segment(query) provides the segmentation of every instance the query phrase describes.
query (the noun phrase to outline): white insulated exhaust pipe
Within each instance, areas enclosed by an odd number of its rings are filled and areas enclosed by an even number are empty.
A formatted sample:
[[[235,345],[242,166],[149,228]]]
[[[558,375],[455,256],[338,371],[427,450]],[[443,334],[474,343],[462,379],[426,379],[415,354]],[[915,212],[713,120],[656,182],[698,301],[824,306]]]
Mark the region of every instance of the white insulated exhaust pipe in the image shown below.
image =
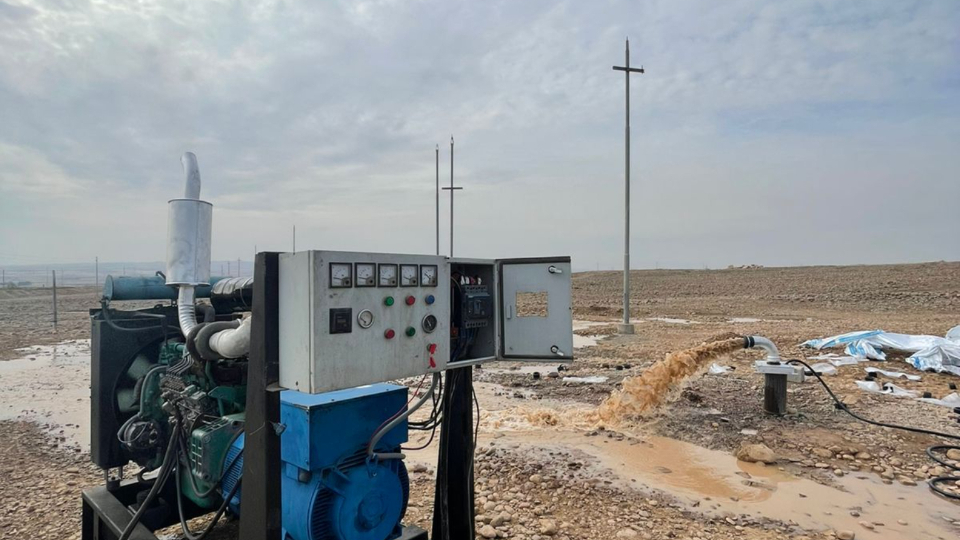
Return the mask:
[[[209,283],[210,271],[212,229],[212,203],[200,200],[201,180],[196,156],[191,152],[185,152],[181,158],[185,178],[183,198],[169,200],[168,207],[167,269],[166,284],[178,286],[178,317],[182,333],[186,336],[196,325],[195,287],[199,285]]]

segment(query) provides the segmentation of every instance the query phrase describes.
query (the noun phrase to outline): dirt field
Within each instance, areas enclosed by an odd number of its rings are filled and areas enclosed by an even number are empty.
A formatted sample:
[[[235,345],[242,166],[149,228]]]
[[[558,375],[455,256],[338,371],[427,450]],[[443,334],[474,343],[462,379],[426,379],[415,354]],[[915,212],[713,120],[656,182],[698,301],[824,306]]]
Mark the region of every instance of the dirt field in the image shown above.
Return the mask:
[[[925,480],[942,473],[924,452],[939,439],[865,425],[838,410],[816,382],[791,385],[786,417],[769,417],[762,412],[762,377],[752,372],[752,362],[763,357],[758,351],[741,351],[716,362],[735,369],[722,374],[694,376],[659,413],[633,426],[586,425],[582,420],[627,377],[635,376],[667,353],[731,334],[759,334],[775,341],[786,359],[819,354],[797,347],[804,340],[852,331],[881,328],[887,331],[941,335],[960,322],[960,262],[912,265],[687,271],[639,271],[632,273],[634,336],[613,335],[619,313],[621,273],[592,272],[573,275],[578,358],[562,372],[557,365],[487,364],[474,375],[482,409],[477,463],[478,537],[530,539],[680,538],[685,539],[836,538],[943,539],[960,537],[960,505],[932,494]],[[100,473],[86,459],[81,429],[47,395],[72,396],[83,382],[46,384],[54,372],[75,380],[86,368],[78,361],[54,362],[54,369],[29,369],[29,360],[13,360],[0,370],[0,494],[0,538],[69,538],[79,531],[79,489],[100,482]],[[0,291],[0,359],[9,360],[34,354],[41,363],[46,349],[13,349],[88,338],[87,310],[97,304],[93,289],[60,291],[60,325],[52,331],[49,290]],[[960,377],[918,372],[894,356],[886,362],[843,366],[825,380],[850,407],[873,419],[960,434],[951,408],[860,391],[853,381],[865,378],[864,365],[922,376],[920,381],[895,380],[897,386],[943,398]],[[406,521],[430,528],[435,446],[409,455],[413,491]],[[775,455],[772,465],[740,462],[733,455],[742,444],[765,444]],[[565,377],[595,377],[596,383],[564,381]],[[233,532],[229,524],[219,538]]]

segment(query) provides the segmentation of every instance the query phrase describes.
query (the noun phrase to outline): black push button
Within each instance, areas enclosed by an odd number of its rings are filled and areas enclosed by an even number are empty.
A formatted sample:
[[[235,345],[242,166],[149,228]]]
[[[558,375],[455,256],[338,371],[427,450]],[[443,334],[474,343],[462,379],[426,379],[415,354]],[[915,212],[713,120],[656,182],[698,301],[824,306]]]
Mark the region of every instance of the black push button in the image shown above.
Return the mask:
[[[330,320],[330,334],[351,333],[352,331],[352,308],[332,308],[329,310]]]

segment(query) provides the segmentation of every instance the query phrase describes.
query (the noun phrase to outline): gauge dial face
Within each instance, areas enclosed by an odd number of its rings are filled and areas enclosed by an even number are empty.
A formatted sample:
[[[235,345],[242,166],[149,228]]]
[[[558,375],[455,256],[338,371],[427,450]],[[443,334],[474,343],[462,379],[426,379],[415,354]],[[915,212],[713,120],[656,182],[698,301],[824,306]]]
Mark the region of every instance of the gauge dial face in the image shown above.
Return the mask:
[[[420,282],[421,286],[427,286],[434,287],[438,285],[438,267],[435,265],[422,265],[420,268]]]
[[[353,265],[349,263],[330,263],[330,288],[348,288],[352,287],[352,275]]]
[[[380,287],[395,287],[397,284],[397,280],[398,268],[396,264],[379,264],[379,278],[378,283]]]
[[[400,280],[401,286],[407,287],[416,286],[418,282],[418,265],[407,265],[405,264],[400,266]]]
[[[372,287],[376,286],[376,263],[356,263],[356,287]]]
[[[428,314],[423,318],[422,322],[422,326],[423,330],[427,333],[431,333],[436,329],[438,321],[436,317],[432,314]]]
[[[364,309],[358,313],[357,318],[358,324],[361,328],[366,329],[370,328],[373,324],[374,320],[374,316],[372,312],[368,309]]]

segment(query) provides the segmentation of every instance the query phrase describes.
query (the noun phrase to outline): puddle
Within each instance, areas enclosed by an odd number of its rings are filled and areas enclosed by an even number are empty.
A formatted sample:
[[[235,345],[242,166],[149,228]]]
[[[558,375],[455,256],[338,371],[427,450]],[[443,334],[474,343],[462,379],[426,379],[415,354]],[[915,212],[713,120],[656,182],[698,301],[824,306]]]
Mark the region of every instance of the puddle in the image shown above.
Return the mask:
[[[578,349],[597,345],[599,340],[605,336],[595,335],[584,336],[573,333],[573,345],[574,349]],[[594,321],[574,320],[572,328],[574,332],[598,326],[604,326],[611,323],[600,321]]]
[[[653,318],[647,318],[644,320],[650,321],[654,321],[661,322],[669,324],[678,324],[682,325],[695,324],[699,324],[699,322],[686,319],[677,318],[659,317],[655,317]]]
[[[509,398],[510,391],[494,384],[477,383],[475,387],[483,410],[480,432],[481,446],[492,443],[496,446],[519,449],[531,456],[554,459],[550,452],[570,452],[585,462],[590,475],[599,477],[606,476],[626,489],[647,488],[671,494],[694,511],[716,516],[741,515],[769,518],[798,525],[812,531],[852,529],[859,536],[871,534],[859,525],[860,521],[884,523],[876,528],[877,537],[886,540],[912,540],[922,538],[955,538],[956,534],[944,517],[952,519],[960,514],[960,507],[936,496],[923,484],[913,487],[881,483],[874,474],[852,475],[836,478],[836,487],[825,486],[770,466],[740,462],[728,453],[711,450],[672,439],[642,434],[637,439],[618,441],[601,435],[588,437],[585,431],[564,427],[533,428],[516,407],[571,409],[570,404],[546,399],[529,402]],[[409,461],[436,468],[436,443],[426,449],[409,453]],[[859,512],[859,517],[850,516],[851,511]]]
[[[710,450],[668,438],[645,436],[639,441],[619,441],[601,436],[587,437],[581,432],[542,430],[538,431],[506,432],[497,440],[496,445],[517,443],[550,451],[564,450],[581,452],[594,459],[593,468],[612,472],[623,486],[641,485],[670,493],[699,511],[719,515],[728,513],[761,516],[799,525],[808,530],[847,529],[863,533],[859,521],[884,523],[877,530],[883,539],[951,538],[956,536],[942,517],[955,517],[960,508],[931,494],[926,486],[907,487],[898,484],[886,485],[875,479],[875,475],[847,476],[838,478],[838,487],[828,487],[809,480],[796,477],[775,467],[740,462],[727,453]],[[860,513],[860,518],[849,515],[854,510]],[[897,520],[904,520],[908,525],[899,525]]]
[[[75,340],[49,346],[36,346],[16,349],[23,357],[0,363],[0,420],[24,419],[36,422],[53,435],[65,438],[67,444],[88,449],[90,437],[90,362],[90,340]]]

